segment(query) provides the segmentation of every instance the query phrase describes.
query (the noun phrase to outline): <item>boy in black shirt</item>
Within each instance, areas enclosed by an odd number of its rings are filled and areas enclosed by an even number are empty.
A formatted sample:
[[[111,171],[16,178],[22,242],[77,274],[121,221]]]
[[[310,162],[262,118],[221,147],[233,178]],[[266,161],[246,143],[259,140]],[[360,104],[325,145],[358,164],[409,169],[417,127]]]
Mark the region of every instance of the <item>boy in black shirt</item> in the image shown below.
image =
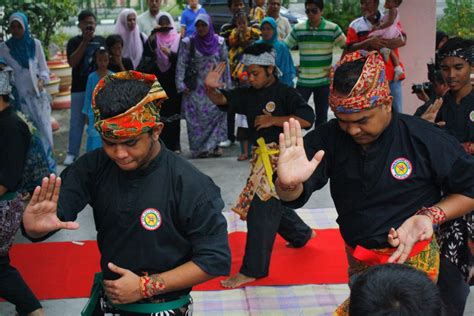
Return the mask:
[[[278,136],[282,131],[283,124],[291,117],[299,121],[304,128],[310,128],[314,121],[314,113],[312,109],[295,89],[279,82],[275,74],[279,72],[275,65],[275,53],[271,46],[264,44],[254,44],[245,50],[243,60],[248,74],[250,87],[244,87],[231,90],[216,90],[223,85],[219,81],[224,69],[224,65],[218,65],[215,70],[210,71],[206,79],[207,94],[216,105],[237,113],[246,115],[249,128],[249,142],[254,145],[252,160],[252,169],[246,185],[233,209],[243,220],[247,220],[248,231],[245,254],[242,266],[239,273],[222,282],[223,287],[234,288],[268,275],[272,248],[277,232],[294,247],[303,247],[314,234],[309,226],[304,223],[294,210],[281,205],[274,188],[272,176],[278,157],[278,148],[277,144]]]

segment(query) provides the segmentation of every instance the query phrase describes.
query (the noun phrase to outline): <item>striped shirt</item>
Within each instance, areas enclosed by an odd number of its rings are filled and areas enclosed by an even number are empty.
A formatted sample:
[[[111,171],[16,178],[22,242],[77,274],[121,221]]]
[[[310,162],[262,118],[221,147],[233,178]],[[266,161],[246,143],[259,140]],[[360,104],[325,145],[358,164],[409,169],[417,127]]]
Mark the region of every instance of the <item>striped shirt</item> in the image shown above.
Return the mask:
[[[317,87],[329,84],[329,71],[332,64],[333,50],[334,46],[342,47],[345,43],[346,37],[338,25],[321,17],[321,24],[316,28],[310,27],[309,21],[299,23],[294,26],[290,34],[285,40],[286,45],[291,48],[297,45],[299,46],[300,65],[297,86],[308,87]]]

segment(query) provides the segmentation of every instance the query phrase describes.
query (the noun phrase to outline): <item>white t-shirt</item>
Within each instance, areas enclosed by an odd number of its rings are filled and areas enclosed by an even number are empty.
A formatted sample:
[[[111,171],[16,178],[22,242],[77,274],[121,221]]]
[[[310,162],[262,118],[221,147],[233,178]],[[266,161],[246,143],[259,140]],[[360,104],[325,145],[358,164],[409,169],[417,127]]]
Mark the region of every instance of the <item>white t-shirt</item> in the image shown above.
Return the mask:
[[[158,24],[157,20],[156,18],[158,14],[155,16],[150,15],[150,11],[146,11],[138,16],[137,19],[137,23],[141,32],[145,33],[147,37],[151,34],[151,32]]]

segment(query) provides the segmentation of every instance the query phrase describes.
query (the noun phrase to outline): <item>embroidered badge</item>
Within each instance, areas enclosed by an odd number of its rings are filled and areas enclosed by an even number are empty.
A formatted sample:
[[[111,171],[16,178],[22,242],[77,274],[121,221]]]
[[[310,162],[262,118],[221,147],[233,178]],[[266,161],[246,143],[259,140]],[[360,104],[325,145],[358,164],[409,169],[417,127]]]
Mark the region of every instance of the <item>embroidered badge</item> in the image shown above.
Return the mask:
[[[265,106],[265,110],[270,113],[274,112],[276,108],[276,104],[272,101],[268,102]]]
[[[391,173],[394,178],[398,180],[404,180],[408,178],[411,174],[413,169],[411,163],[408,159],[401,157],[397,158],[392,162],[391,167]]]
[[[140,217],[140,220],[142,225],[146,230],[153,231],[157,229],[161,226],[162,222],[162,218],[160,212],[157,210],[152,208],[148,208],[143,211]]]
[[[472,123],[473,121],[474,123],[474,111],[471,111],[469,115],[469,117]]]

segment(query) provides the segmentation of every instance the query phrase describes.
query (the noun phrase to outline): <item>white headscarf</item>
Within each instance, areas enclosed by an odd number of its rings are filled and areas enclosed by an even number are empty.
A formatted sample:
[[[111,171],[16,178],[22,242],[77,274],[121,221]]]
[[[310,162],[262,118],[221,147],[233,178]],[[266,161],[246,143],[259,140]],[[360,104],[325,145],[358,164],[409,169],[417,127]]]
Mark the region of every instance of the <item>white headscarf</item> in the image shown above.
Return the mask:
[[[127,23],[127,19],[130,14],[134,14],[136,18],[138,13],[133,9],[123,9],[118,16],[117,21],[115,27],[115,33],[120,35],[122,38],[124,43],[122,53],[122,57],[130,58],[132,62],[135,70],[138,65],[141,59],[143,51],[143,44],[141,39],[139,27],[137,23],[134,29],[130,31]]]

